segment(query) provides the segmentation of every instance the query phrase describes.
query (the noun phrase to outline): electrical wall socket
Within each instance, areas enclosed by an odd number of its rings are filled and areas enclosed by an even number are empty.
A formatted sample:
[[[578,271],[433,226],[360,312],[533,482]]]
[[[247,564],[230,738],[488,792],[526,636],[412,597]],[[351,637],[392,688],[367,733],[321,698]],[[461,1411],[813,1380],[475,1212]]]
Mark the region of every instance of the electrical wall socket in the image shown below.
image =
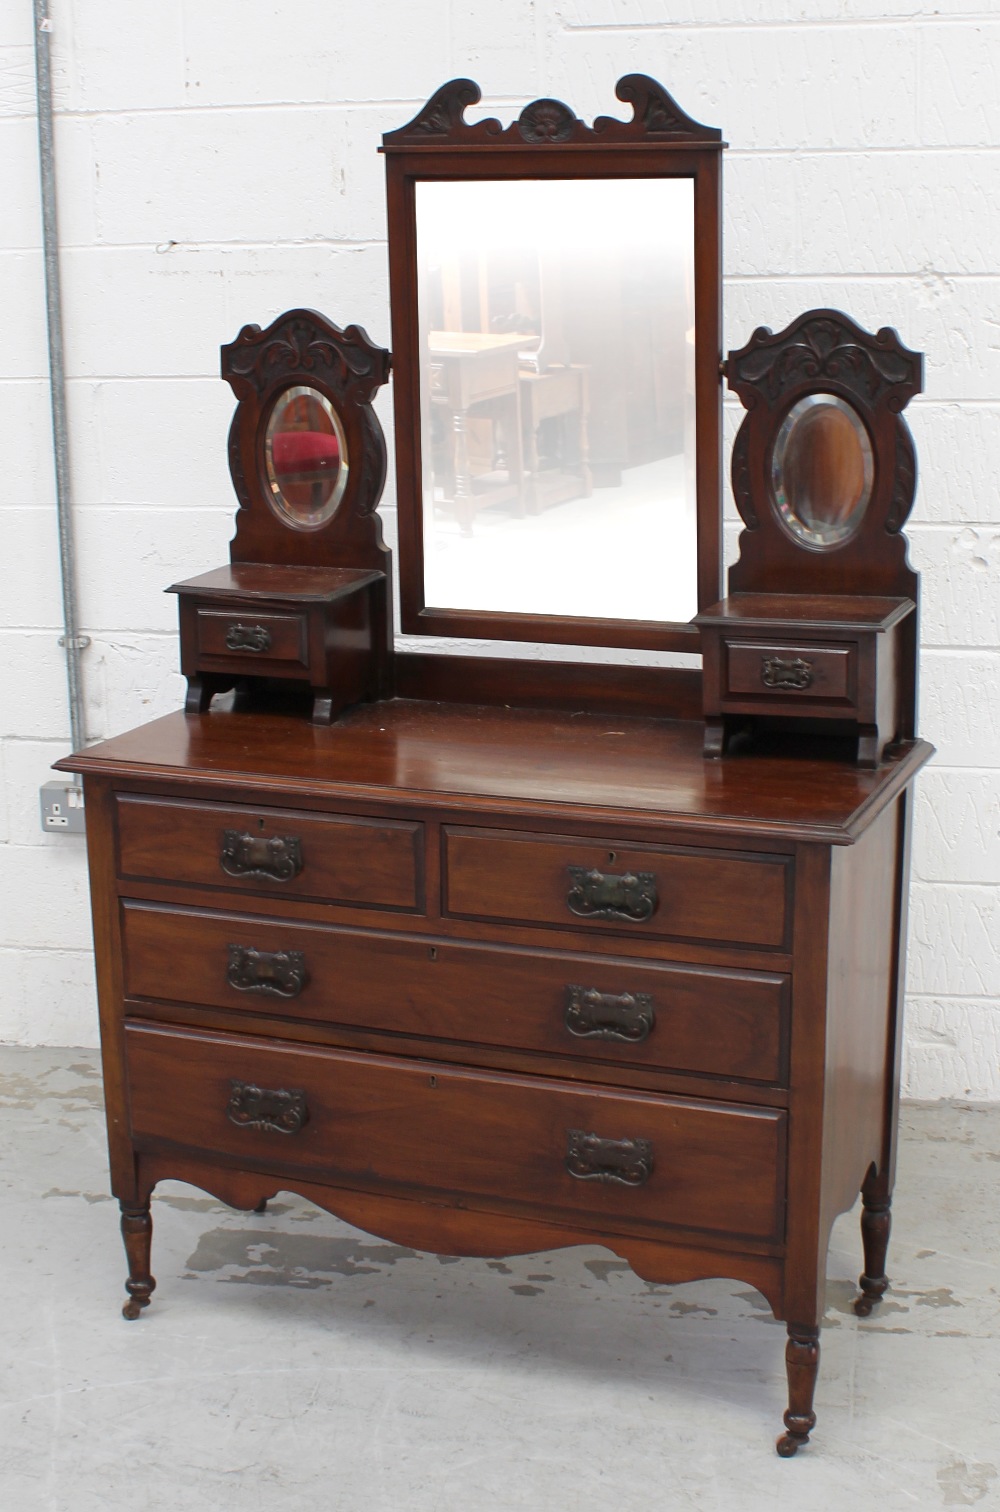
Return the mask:
[[[85,834],[84,796],[82,788],[65,781],[51,781],[42,785],[40,789],[40,799],[42,828],[47,832]]]

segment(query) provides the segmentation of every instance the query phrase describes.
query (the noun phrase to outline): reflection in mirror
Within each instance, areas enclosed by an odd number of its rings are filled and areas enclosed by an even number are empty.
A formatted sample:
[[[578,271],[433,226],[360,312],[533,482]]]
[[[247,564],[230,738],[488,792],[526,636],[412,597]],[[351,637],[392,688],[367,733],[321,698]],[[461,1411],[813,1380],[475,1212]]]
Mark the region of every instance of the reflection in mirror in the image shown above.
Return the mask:
[[[858,530],[872,495],[874,467],[872,447],[866,427],[852,406],[837,396],[821,393],[806,396],[792,406],[779,429],[772,456],[772,486],[780,517],[797,539],[816,547],[831,547],[843,543]]]
[[[348,475],[347,443],[339,416],[325,396],[308,386],[297,386],[284,390],[276,400],[266,428],[264,450],[269,502],[281,519],[299,529],[316,529],[332,519],[345,491]]]
[[[683,623],[698,609],[695,469],[694,202],[692,178],[420,182],[416,192],[425,599],[428,607]]]

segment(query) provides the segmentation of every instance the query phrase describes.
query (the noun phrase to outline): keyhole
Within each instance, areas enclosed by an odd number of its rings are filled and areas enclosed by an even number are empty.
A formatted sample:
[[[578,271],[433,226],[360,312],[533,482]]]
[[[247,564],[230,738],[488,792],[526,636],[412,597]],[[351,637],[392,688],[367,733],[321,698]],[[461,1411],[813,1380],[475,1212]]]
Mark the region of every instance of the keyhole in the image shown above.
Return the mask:
[[[261,817],[258,822],[259,824],[259,830],[263,830],[265,826],[265,822]]]
[[[616,859],[616,852],[609,850],[608,857],[609,864],[615,863]]]
[[[432,962],[437,960],[437,947],[431,946],[429,949],[429,958]]]
[[[437,1087],[437,1080],[436,1076],[429,1076],[429,1085],[432,1089]]]

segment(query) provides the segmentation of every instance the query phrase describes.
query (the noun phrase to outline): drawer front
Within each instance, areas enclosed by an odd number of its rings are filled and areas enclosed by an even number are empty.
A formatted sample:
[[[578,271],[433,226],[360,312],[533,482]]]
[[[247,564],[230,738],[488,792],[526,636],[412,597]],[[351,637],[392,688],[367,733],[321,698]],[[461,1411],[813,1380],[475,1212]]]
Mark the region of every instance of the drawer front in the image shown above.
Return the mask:
[[[257,662],[262,664],[259,670],[266,671],[269,664],[288,663],[301,667],[307,666],[307,618],[305,614],[257,613],[251,608],[244,612],[199,607],[196,616],[198,650],[200,658],[222,658],[228,661],[245,661],[247,672],[255,671]]]
[[[650,1067],[781,1085],[785,1080],[787,978],[774,974],[664,965],[583,955],[509,950],[291,924],[286,921],[180,910],[128,902],[123,905],[126,995],[132,998],[234,1009],[436,1039],[521,1049],[638,1067]]]
[[[124,879],[170,881],[242,891],[411,911],[423,909],[423,826],[388,820],[298,814],[294,811],[193,803],[119,795],[117,805],[119,873]]]
[[[557,1082],[444,1069],[435,1064],[314,1050],[219,1035],[196,1035],[129,1024],[125,1033],[133,1140],[141,1152],[176,1147],[258,1168],[348,1187],[440,1196],[490,1206],[490,1199],[640,1234],[662,1225],[772,1241],[781,1240],[783,1218],[785,1114],[777,1110],[740,1108],[695,1101],[582,1089]]]
[[[572,927],[776,947],[785,942],[787,882],[791,865],[782,858],[704,853],[668,848],[641,849],[608,841],[539,838],[457,828],[445,828],[445,912],[457,916]]]
[[[852,645],[796,645],[758,641],[727,641],[725,691],[732,696],[786,697],[791,701],[811,699],[844,701],[853,704],[856,684],[856,648]]]

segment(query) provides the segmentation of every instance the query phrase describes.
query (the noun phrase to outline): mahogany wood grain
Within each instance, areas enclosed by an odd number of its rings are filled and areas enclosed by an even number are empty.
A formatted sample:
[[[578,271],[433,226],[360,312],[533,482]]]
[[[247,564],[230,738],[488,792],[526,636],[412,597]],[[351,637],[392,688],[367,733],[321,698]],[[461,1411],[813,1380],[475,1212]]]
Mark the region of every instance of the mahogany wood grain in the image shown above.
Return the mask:
[[[233,665],[237,660],[229,643],[234,633],[246,628],[248,620],[253,632],[262,632],[268,643],[267,666],[277,671],[278,665],[284,663],[300,669],[303,676],[308,670],[308,652],[307,643],[308,621],[304,614],[262,613],[255,610],[250,616],[233,609],[228,610],[198,605],[195,611],[196,635],[200,662],[219,659]],[[256,663],[244,660],[243,667],[251,671]]]
[[[256,896],[275,895],[411,910],[420,908],[423,895],[423,834],[421,825],[396,821],[327,816],[261,807],[247,809],[235,805],[178,803],[168,800],[119,795],[116,800],[119,872],[124,879],[161,878],[201,886],[245,891]],[[302,869],[284,879],[275,875],[237,874],[223,866],[224,836],[233,830],[255,841],[293,841]]]
[[[125,1204],[137,1205],[135,1157],[127,1115],[124,1058],[124,1026],[121,1008],[124,986],[120,922],[115,883],[116,866],[114,812],[115,799],[110,782],[92,777],[86,785],[87,845],[101,1038],[101,1053],[112,1193]]]
[[[855,846],[835,853],[831,874],[823,1126],[823,1180],[820,1216],[821,1245],[837,1215],[853,1207],[870,1167],[880,1164],[886,1108],[885,1072],[894,981],[894,888],[885,884],[893,875],[898,833],[898,815],[890,808]]]
[[[161,1180],[181,1180],[212,1194],[235,1209],[254,1210],[282,1190],[290,1190],[366,1232],[383,1236],[393,1242],[440,1255],[500,1257],[594,1243],[593,1232],[552,1215],[541,1219],[460,1208],[446,1203],[351,1190],[195,1160],[178,1153],[138,1157],[141,1189],[148,1195]],[[639,1277],[657,1284],[676,1284],[722,1275],[754,1285],[770,1304],[777,1318],[781,1318],[781,1260],[745,1245],[728,1250],[710,1235],[694,1243],[672,1236],[668,1244],[612,1232],[601,1237],[602,1247],[626,1260]]]
[[[397,696],[402,699],[559,710],[577,714],[607,714],[687,720],[699,718],[701,707],[701,677],[697,669],[617,666],[610,681],[605,667],[592,663],[546,661],[530,662],[521,659],[397,651],[394,659]]]
[[[902,672],[906,636],[915,608],[912,599],[846,596],[842,601],[830,595],[743,593],[732,596],[697,617],[703,636],[704,668],[703,705],[706,718],[706,755],[722,756],[728,733],[738,724],[733,716],[754,716],[780,728],[793,728],[796,720],[835,720],[856,732],[858,764],[877,766],[888,743],[901,737],[914,723]]]
[[[443,835],[446,859],[445,910],[448,914],[476,918],[509,918],[528,923],[556,923],[568,928],[731,941],[777,947],[785,941],[786,896],[790,883],[790,866],[780,858],[725,856],[660,848],[644,850],[612,842],[551,839],[450,828]],[[616,876],[623,874],[651,875],[657,902],[651,917],[641,921],[580,918],[567,904],[573,884],[570,867]]]
[[[398,700],[353,709],[332,728],[303,727],[303,720],[279,711],[253,713],[252,724],[218,710],[203,716],[170,715],[57,762],[56,769],[200,788],[202,795],[254,788],[262,801],[308,796],[310,809],[322,803],[444,803],[456,811],[571,820],[585,807],[587,823],[670,821],[672,831],[747,844],[750,837],[849,844],[903,788],[932,752],[926,741],[906,744],[877,771],[862,770],[844,760],[844,749],[820,740],[786,740],[713,763],[703,760],[700,723]]]
[[[224,1034],[239,1034],[359,1052],[415,1057],[468,1068],[541,1076],[581,1083],[599,1082],[610,1088],[739,1103],[760,1107],[787,1108],[789,1091],[776,1084],[657,1067],[649,1060],[606,1060],[463,1040],[447,1040],[304,1018],[287,1009],[264,1011],[243,1004],[234,1009],[133,997],[125,1000],[125,1015],[133,1020]]]
[[[728,695],[750,695],[769,698],[772,708],[777,708],[779,700],[812,703],[817,700],[827,703],[835,702],[853,709],[857,650],[855,646],[826,646],[819,644],[804,644],[799,640],[765,642],[727,639],[723,642],[726,661],[725,687]],[[808,661],[811,680],[806,688],[788,686],[770,692],[763,679],[764,664],[775,659]]]
[[[247,1038],[185,1033],[127,1023],[126,1046],[133,1137],[137,1150],[154,1154],[170,1147],[207,1152],[276,1173],[287,1172],[369,1190],[424,1192],[491,1206],[498,1197],[515,1207],[587,1217],[614,1232],[648,1233],[656,1229],[698,1230],[777,1243],[782,1237],[784,1206],[783,1152],[785,1115],[781,1111],[619,1093],[533,1078],[490,1075],[415,1061],[294,1047]],[[568,1142],[573,1129],[611,1141],[648,1140],[652,1148],[649,1177],[637,1186],[615,1179],[575,1179],[568,1171]],[[301,1094],[308,1116],[295,1134],[233,1123],[227,1116],[233,1079],[268,1091]]]
[[[734,970],[710,970],[580,954],[455,944],[446,938],[427,940],[396,935],[301,926],[274,919],[154,907],[125,901],[122,909],[127,997],[165,1004],[206,1005],[320,1023],[533,1051],[594,1062],[591,1077],[606,1075],[606,1064],[662,1067],[728,1080],[746,1079],[780,1086],[784,1078],[787,979],[780,975]],[[232,942],[243,942],[265,951],[297,950],[303,955],[309,980],[298,997],[287,1001],[239,990],[227,981],[227,951]],[[651,1026],[641,1041],[596,1032],[599,1023],[571,1033],[566,1016],[573,986],[609,996],[647,994]],[[619,1016],[627,1028],[636,1014]],[[614,1012],[606,1008],[604,1018],[614,1023]]]

